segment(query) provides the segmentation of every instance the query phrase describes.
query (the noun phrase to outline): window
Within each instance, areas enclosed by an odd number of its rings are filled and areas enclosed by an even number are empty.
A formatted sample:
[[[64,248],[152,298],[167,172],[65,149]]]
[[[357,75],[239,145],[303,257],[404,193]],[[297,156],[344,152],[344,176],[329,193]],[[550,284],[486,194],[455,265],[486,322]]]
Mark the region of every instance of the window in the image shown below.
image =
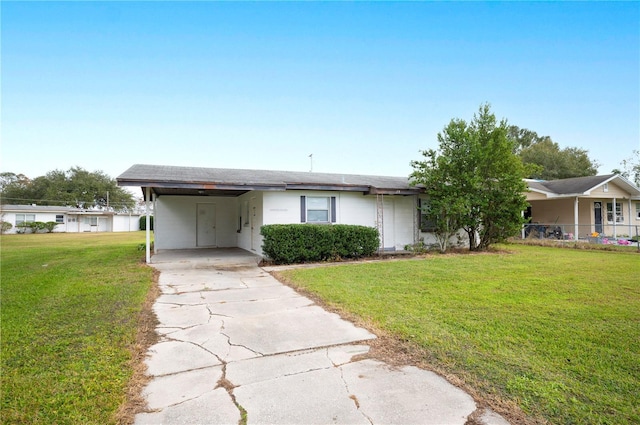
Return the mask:
[[[84,223],[93,226],[97,226],[98,217],[85,217],[84,219]]]
[[[64,223],[64,216],[62,215],[56,215],[56,219],[55,222],[58,223]]]
[[[336,223],[336,197],[311,197],[301,196],[301,222],[318,223]]]
[[[624,222],[624,219],[622,205],[621,203],[616,203],[616,209],[615,207],[616,217],[616,223]],[[607,203],[607,220],[609,223],[613,223],[613,203]]]
[[[636,206],[636,220],[640,220],[640,202],[639,202],[635,204]]]
[[[603,190],[604,192],[608,192],[609,190],[608,183],[605,183],[603,186]]]
[[[35,214],[16,214],[16,226],[19,226],[25,223],[28,223],[35,222]]]
[[[423,232],[433,232],[435,229],[435,221],[427,219],[427,215],[430,209],[430,205],[428,200],[419,199],[419,210],[420,216],[419,220],[420,230]]]

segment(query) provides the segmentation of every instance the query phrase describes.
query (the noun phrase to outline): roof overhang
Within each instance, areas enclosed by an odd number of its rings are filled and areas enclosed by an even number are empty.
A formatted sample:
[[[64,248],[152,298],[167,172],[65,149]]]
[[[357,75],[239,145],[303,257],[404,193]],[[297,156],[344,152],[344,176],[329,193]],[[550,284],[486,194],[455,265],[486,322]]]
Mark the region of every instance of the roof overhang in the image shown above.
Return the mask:
[[[145,180],[118,179],[118,186],[134,186],[142,188],[143,196],[147,187],[157,196],[167,195],[180,196],[203,196],[236,197],[251,191],[275,191],[298,190],[329,191],[360,192],[366,195],[400,195],[404,196],[415,195],[424,192],[424,188],[416,187],[404,189],[390,188],[379,188],[371,186],[355,185],[349,185],[297,183],[269,184],[231,184],[227,183],[221,184],[210,182],[151,181]]]

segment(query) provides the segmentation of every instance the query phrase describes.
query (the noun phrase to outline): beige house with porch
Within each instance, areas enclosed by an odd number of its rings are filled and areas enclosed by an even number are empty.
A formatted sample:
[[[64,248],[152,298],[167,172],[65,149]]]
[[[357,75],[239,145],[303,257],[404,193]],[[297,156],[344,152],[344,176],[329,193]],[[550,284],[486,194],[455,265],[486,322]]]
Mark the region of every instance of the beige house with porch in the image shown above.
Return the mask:
[[[529,191],[526,195],[530,206],[526,214],[532,224],[524,230],[532,231],[541,236],[575,240],[587,238],[595,233],[615,239],[635,236],[640,228],[640,189],[624,177],[616,174],[582,177],[549,181],[527,180]]]

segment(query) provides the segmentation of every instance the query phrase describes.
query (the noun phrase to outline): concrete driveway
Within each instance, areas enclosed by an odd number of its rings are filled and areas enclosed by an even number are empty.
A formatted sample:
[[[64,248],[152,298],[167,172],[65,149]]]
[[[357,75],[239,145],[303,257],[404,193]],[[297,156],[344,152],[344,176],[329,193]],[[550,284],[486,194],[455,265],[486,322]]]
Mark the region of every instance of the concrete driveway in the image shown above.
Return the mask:
[[[366,354],[369,349],[367,342],[376,336],[325,310],[278,281],[258,266],[259,257],[239,249],[166,251],[152,257],[152,266],[160,271],[159,283],[162,294],[153,306],[159,321],[160,341],[149,349],[146,362],[152,379],[143,392],[148,404],[148,412],[136,415],[135,424],[454,424],[464,424],[472,414],[480,424],[508,424],[503,418],[490,411],[478,411],[473,398],[434,373],[413,367],[394,368],[373,359],[353,360],[354,356]]]

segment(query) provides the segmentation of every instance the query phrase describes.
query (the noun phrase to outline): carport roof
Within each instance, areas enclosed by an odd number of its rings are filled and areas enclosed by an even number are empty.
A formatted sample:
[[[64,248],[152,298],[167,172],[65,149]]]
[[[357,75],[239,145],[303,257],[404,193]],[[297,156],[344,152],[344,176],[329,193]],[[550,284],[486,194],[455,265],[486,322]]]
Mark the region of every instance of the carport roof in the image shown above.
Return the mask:
[[[362,192],[366,194],[381,194],[408,195],[420,193],[421,189],[410,185],[408,177],[393,177],[364,175],[262,170],[211,168],[135,164],[116,178],[119,186],[133,186],[150,187],[157,195],[196,195],[237,196],[252,190],[274,191],[295,190],[325,190]]]

